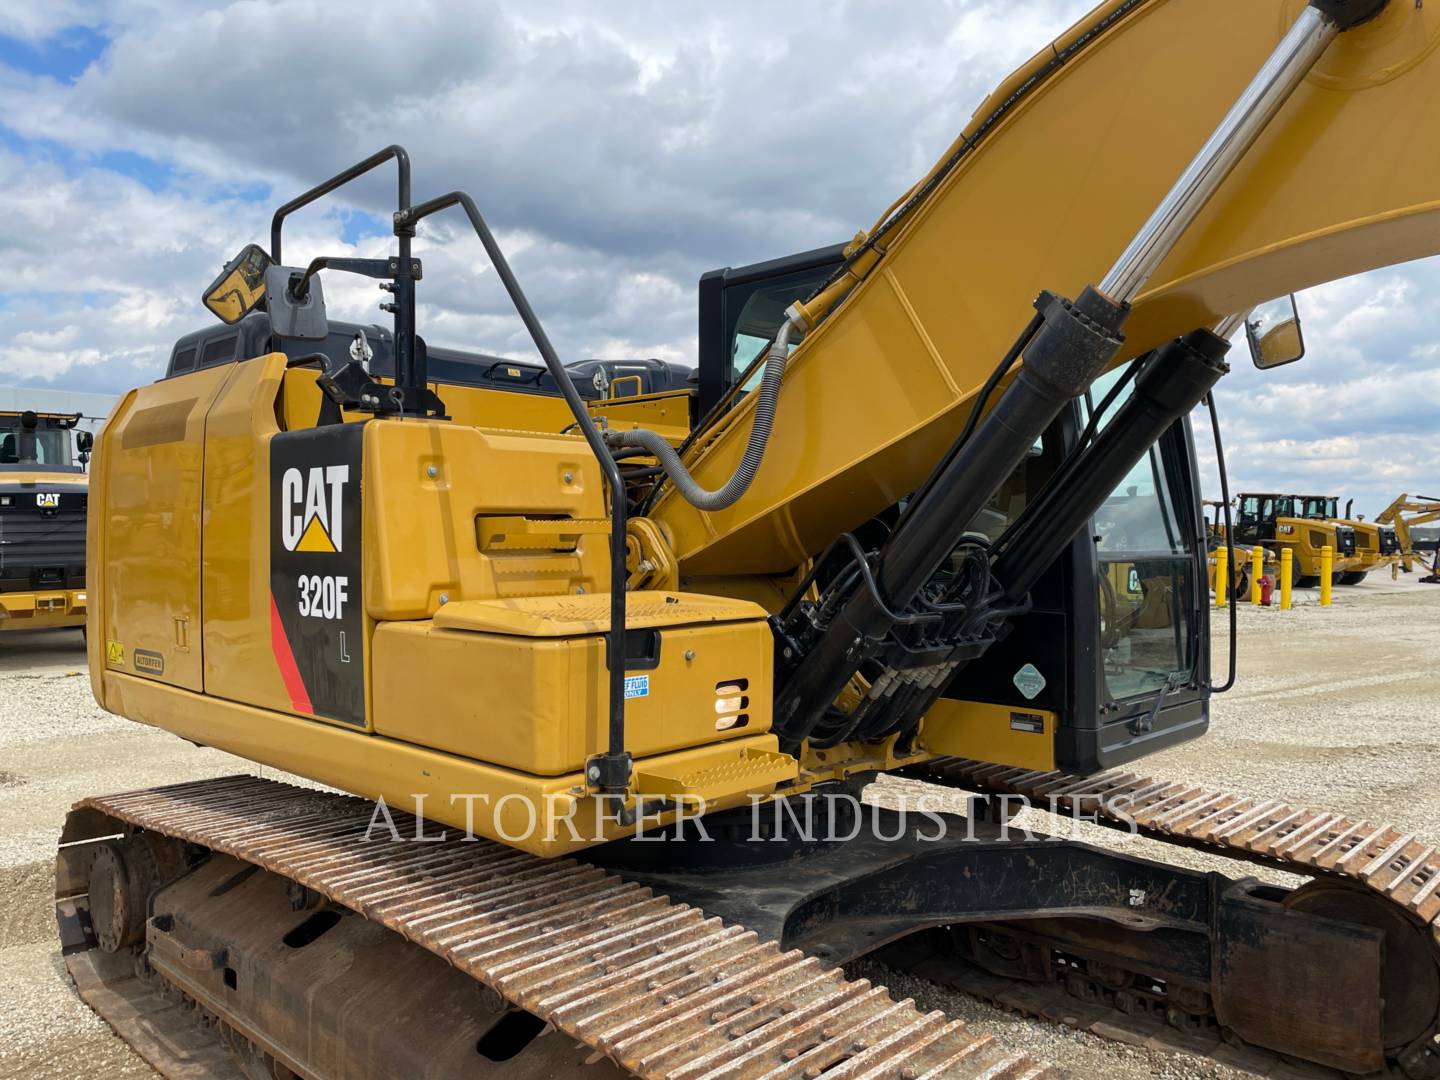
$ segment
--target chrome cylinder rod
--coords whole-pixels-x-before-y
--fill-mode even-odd
[[[1219,322],[1213,331],[1218,337],[1228,340],[1238,331],[1242,328],[1251,311],[1247,311],[1232,314]]]
[[[1245,153],[1291,95],[1341,28],[1314,6],[1306,7],[1273,53],[1099,285],[1099,290],[1116,303],[1132,301]]]

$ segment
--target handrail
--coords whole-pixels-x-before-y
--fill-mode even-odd
[[[292,213],[316,201],[340,187],[392,159],[398,163],[398,210],[409,209],[411,196],[410,161],[408,152],[398,144],[392,144],[289,201],[276,210],[272,218],[270,256],[276,264],[282,263],[282,234],[284,221]],[[409,258],[408,235],[402,238],[401,257]]]
[[[608,658],[609,690],[608,752],[587,762],[587,778],[592,785],[609,792],[624,790],[630,780],[631,760],[625,749],[625,696],[624,692],[626,604],[626,496],[623,477],[602,436],[495,239],[472,198],[465,192],[453,191],[396,213],[396,227],[413,229],[418,220],[457,205],[465,212],[521,319],[571,411],[579,428],[600,464],[610,495],[611,525],[610,622]]]

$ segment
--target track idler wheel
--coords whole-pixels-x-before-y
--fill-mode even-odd
[[[1440,1077],[1440,1056],[1436,1052],[1435,1035],[1440,1022],[1440,958],[1433,930],[1412,917],[1406,911],[1364,887],[1340,880],[1315,880],[1288,895],[1283,906],[1310,915],[1358,924],[1385,932],[1385,951],[1381,979],[1383,1040],[1388,1057],[1401,1063],[1407,1076],[1420,1080]]]
[[[179,846],[173,841],[148,834],[138,834],[119,840],[109,840],[96,844],[88,875],[88,893],[90,918],[99,947],[104,952],[115,953],[143,942],[150,894],[179,871],[182,861]]]

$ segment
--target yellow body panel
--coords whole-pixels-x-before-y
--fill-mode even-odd
[[[654,431],[663,436],[673,445],[678,445],[690,434],[690,392],[683,390],[587,402],[588,411],[612,430],[629,430],[644,428]]]
[[[917,486],[961,426],[969,399],[1030,317],[1030,305],[1041,288],[1073,296],[1105,273],[1267,57],[1300,9],[1299,0],[1154,0],[1141,4],[1027,93],[885,241],[886,252],[862,283],[802,343],[790,358],[768,455],[749,493],[727,511],[700,512],[671,491],[652,514],[671,532],[684,575],[785,572]],[[1433,138],[1432,102],[1440,101],[1440,6],[1392,3],[1377,20],[1341,35],[1178,244],[1134,306],[1120,360],[1279,295],[1367,269],[1440,252],[1440,141]],[[753,394],[690,452],[698,482],[712,489],[730,475],[743,453],[754,405]],[[1048,47],[1001,87],[977,113],[972,128],[1054,56]],[[1061,38],[1070,42],[1118,6],[1111,0]]]
[[[585,758],[605,748],[604,629],[608,624],[607,524],[598,467],[580,436],[480,429],[452,422],[369,422],[361,430],[364,640],[350,645],[366,677],[365,722],[355,725],[299,709],[281,671],[272,594],[272,444],[287,416],[311,418],[314,387],[275,354],[163,381],[127,395],[101,437],[89,539],[95,584],[109,600],[96,614],[91,656],[96,697],[108,709],[205,743],[361,793],[405,801],[414,793],[468,792],[544,811],[552,795],[577,813],[584,839],[511,838],[477,824],[476,832],[550,855],[625,833],[625,826],[595,827],[596,801],[578,798]],[[656,629],[661,647],[655,668],[636,672],[649,692],[631,700],[630,748],[636,757],[635,793],[708,799],[714,809],[796,779],[798,767],[769,737],[772,645],[763,610],[749,603],[705,596],[652,593],[632,602],[635,630]],[[463,825],[463,808],[436,817]]]
[[[606,840],[634,834],[637,825],[624,825],[615,819],[619,806],[586,797],[582,774],[539,777],[404,742],[189,692],[118,671],[101,671],[102,691],[112,711],[264,765],[282,769],[409,811],[419,808],[427,819],[463,831],[467,825],[467,796],[473,809],[472,832],[544,856],[561,856]],[[794,775],[795,761],[778,753],[775,736],[762,734],[637,762],[637,785],[644,791],[649,775],[660,784],[676,774],[714,781],[713,786],[692,788],[684,794],[712,811],[747,804],[749,792],[766,796],[774,790],[783,772]],[[726,776],[738,770],[746,786],[737,792]],[[647,826],[674,817],[648,815]]]
[[[448,414],[458,423],[475,426],[558,433],[574,421],[566,404],[559,396],[484,388],[431,384],[431,388],[443,398]],[[285,373],[284,424],[289,431],[311,426],[317,422],[322,396],[316,382],[318,371],[314,368],[295,368]],[[351,413],[345,419],[359,419],[361,414]]]
[[[919,740],[920,747],[929,754],[960,757],[1042,771],[1055,769],[1055,738],[1059,718],[1051,711],[942,698],[926,715]]]
[[[566,402],[557,394],[527,393],[514,390],[432,383],[429,388],[443,399],[448,415],[457,423],[476,427],[559,434],[572,427],[574,420]],[[601,400],[586,400],[589,413],[619,430],[643,427],[660,432],[676,445],[690,433],[689,390],[669,391],[647,395]],[[312,367],[286,370],[282,418],[287,429],[293,430],[314,425],[318,418],[322,396],[316,381],[318,370]],[[361,419],[361,413],[346,414],[348,420]]]
[[[427,618],[437,612],[443,595],[453,602],[513,596],[592,593],[608,584],[608,524],[598,464],[581,437],[483,430],[451,422],[410,421],[371,424],[366,427],[365,571],[367,612],[376,620]],[[564,519],[574,533],[554,533],[555,518]],[[535,532],[526,530],[526,520],[533,520]]]
[[[591,602],[579,625],[563,611],[553,620],[533,617],[507,626],[504,604],[448,604],[435,620],[382,623],[374,637],[373,717],[376,733],[546,777],[580,770],[588,757],[606,750],[608,705],[605,629],[608,625],[609,594],[574,598],[564,603]],[[633,669],[626,707],[626,745],[639,759],[770,730],[772,639],[762,609],[733,603],[724,621],[707,618],[710,598],[668,594],[674,605],[655,594],[639,594],[631,600],[640,611],[626,626],[659,628],[659,659],[653,669]],[[499,608],[500,620],[453,617],[452,609]],[[645,612],[650,595],[669,611]]]
[[[89,550],[90,592],[105,609],[103,639],[123,646],[126,669],[197,692],[203,687],[202,656],[199,646],[202,578],[201,544],[205,422],[208,410],[241,367],[227,364],[141,387],[123,398],[103,430],[104,461],[95,468],[105,474],[105,484],[90,504],[87,524],[92,538],[97,525],[105,530],[103,550]],[[136,667],[136,656],[162,657],[160,666]],[[100,662],[116,666],[106,652]],[[240,588],[244,576],[229,585]]]
[[[202,632],[204,687],[208,694],[289,712],[293,706],[275,664],[271,643],[270,586],[268,572],[270,539],[269,440],[279,429],[275,404],[282,390],[291,386],[281,353],[233,367],[232,379],[210,409],[205,427],[203,560],[203,627]],[[184,375],[177,384],[194,377]]]
[[[1398,554],[1382,555],[1380,551],[1380,528],[1377,524],[1356,519],[1338,519],[1340,524],[1348,525],[1354,529],[1356,541],[1356,554],[1346,569],[1350,572],[1366,573],[1401,561]]]
[[[1333,523],[1305,518],[1279,517],[1276,521],[1276,539],[1268,542],[1277,549],[1288,547],[1292,550],[1296,572],[1303,577],[1319,577],[1321,573],[1322,547],[1329,546],[1332,550],[1332,575],[1347,571],[1360,564],[1360,556],[1343,557],[1339,555],[1335,529]]]

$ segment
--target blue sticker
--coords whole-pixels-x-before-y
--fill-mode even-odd
[[[1040,671],[1033,664],[1027,663],[1014,674],[1012,682],[1027,700],[1033,700],[1045,687],[1047,683]]]
[[[635,676],[626,676],[624,682],[624,695],[626,699],[645,697],[649,696],[650,682],[650,675],[637,675]]]

